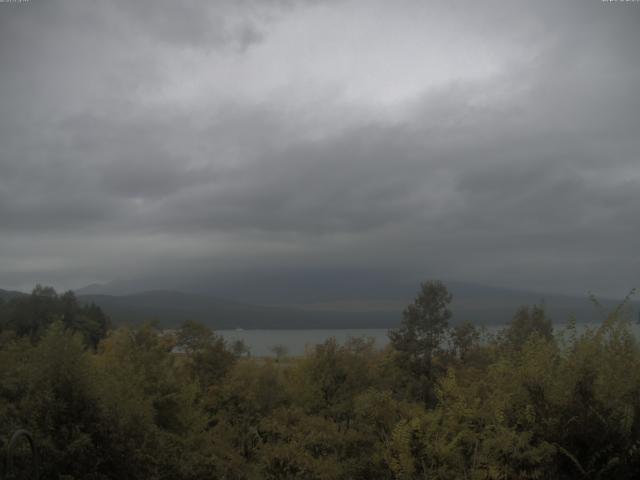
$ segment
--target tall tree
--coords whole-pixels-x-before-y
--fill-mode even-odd
[[[221,380],[236,360],[236,355],[228,349],[226,343],[222,337],[216,334],[203,324],[193,321],[185,321],[177,333],[177,346],[184,350],[193,376],[205,390],[211,385]]]
[[[521,349],[531,335],[537,335],[546,340],[551,340],[553,337],[553,326],[549,317],[547,316],[543,305],[535,305],[533,306],[523,306],[519,308],[510,322],[504,332],[504,339],[506,344],[510,347],[517,350]]]
[[[400,327],[394,330],[390,330],[389,335],[393,348],[398,352],[401,365],[409,369],[411,373],[419,382],[420,397],[428,404],[432,396],[432,386],[434,378],[434,356],[441,347],[451,314],[450,305],[452,298],[451,294],[443,283],[439,281],[428,281],[421,284],[420,291],[414,300],[403,312],[403,317]]]

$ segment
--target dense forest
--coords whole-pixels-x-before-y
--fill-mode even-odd
[[[240,344],[230,345],[204,325],[187,321],[177,330],[167,333],[150,324],[135,328],[112,325],[97,305],[80,306],[72,292],[61,294],[40,285],[30,295],[0,300],[0,442],[19,427],[33,432],[41,461],[40,478],[47,479],[510,479],[538,478],[553,479],[632,479],[640,473],[640,348],[631,331],[626,302],[604,317],[599,328],[580,329],[573,323],[557,332],[542,306],[522,306],[499,334],[490,337],[462,319],[451,318],[451,295],[441,282],[425,282],[403,313],[399,328],[389,331],[390,345],[381,351],[367,338],[354,338],[342,345],[330,339],[299,357],[255,358]]]

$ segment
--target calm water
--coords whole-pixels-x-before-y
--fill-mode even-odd
[[[298,356],[304,353],[306,347],[322,343],[331,337],[335,337],[340,344],[344,343],[350,337],[370,337],[374,339],[377,347],[382,348],[388,344],[388,329],[307,329],[303,330],[298,329],[294,330],[220,330],[216,332],[221,335],[229,342],[237,340],[243,340],[253,356],[273,356],[273,347],[280,345],[285,347],[288,355]],[[487,334],[492,334],[503,328],[504,325],[485,326]],[[633,324],[632,328],[636,337],[640,338],[640,328],[639,324]],[[595,324],[578,324],[578,330],[596,326]],[[565,326],[556,324],[554,328],[557,333]]]

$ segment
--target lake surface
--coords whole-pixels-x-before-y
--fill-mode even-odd
[[[369,337],[374,339],[376,348],[383,348],[389,343],[388,334],[388,329],[295,329],[287,330],[282,330],[220,330],[216,331],[228,342],[232,342],[236,340],[243,340],[253,356],[274,356],[273,347],[278,346],[285,346],[288,355],[295,356],[304,354],[307,347],[322,343],[334,336],[340,345],[352,337]],[[496,334],[505,325],[492,325],[484,327],[486,334]],[[631,326],[636,338],[640,338],[640,325],[634,322]],[[578,331],[598,326],[596,324],[577,324]],[[556,333],[562,330],[566,325],[557,323],[554,327]]]

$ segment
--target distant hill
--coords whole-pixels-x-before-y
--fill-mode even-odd
[[[518,307],[525,305],[543,305],[555,323],[564,323],[574,316],[578,322],[584,323],[599,322],[612,310],[620,304],[621,300],[605,299],[597,299],[602,308],[597,308],[586,295],[583,297],[564,295],[545,294],[457,282],[445,282],[453,297],[452,306],[453,316],[452,323],[467,321],[477,324],[498,325],[507,323],[513,316]],[[361,312],[387,312],[389,325],[398,324],[403,308],[412,301],[412,296],[401,299],[385,300],[357,299],[345,299],[327,302],[315,302],[296,304],[295,306],[307,311],[331,313],[340,311]],[[633,318],[637,319],[640,305],[637,301],[631,304]]]
[[[201,321],[216,329],[243,328],[247,329],[310,328],[391,328],[397,326],[401,318],[401,312],[412,298],[384,300],[366,299],[342,299],[329,301],[293,303],[273,305],[261,305],[224,300],[206,295],[163,290],[156,290],[127,295],[78,295],[80,302],[94,302],[99,305],[117,322],[137,323],[149,319],[157,320],[163,325],[175,325],[186,319]],[[467,320],[477,324],[493,325],[507,323],[520,305],[544,304],[550,317],[557,323],[563,323],[573,315],[580,322],[595,322],[603,320],[604,312],[595,307],[587,297],[542,294],[449,281],[448,286],[454,297],[452,305],[454,323]],[[619,301],[601,298],[600,302],[606,311],[615,308]],[[638,302],[632,304],[634,319],[638,316]]]
[[[17,291],[6,290],[0,289],[0,299],[1,299],[5,301],[18,297],[26,295],[25,293]]]
[[[557,323],[564,323],[573,316],[581,323],[596,322],[602,321],[606,314],[615,308],[621,303],[622,299],[597,298],[602,309],[595,306],[588,296],[576,296],[531,292],[453,282],[448,286],[454,297],[453,304],[454,317],[461,319],[467,319],[475,323],[484,324],[503,324],[510,320],[518,307],[524,305],[544,305],[549,316]],[[637,318],[640,305],[637,301],[631,304],[633,318]]]
[[[76,291],[80,304],[95,302],[117,323],[139,324],[148,320],[157,321],[161,326],[172,327],[188,319],[202,322],[215,329],[286,329],[393,328],[399,324],[402,311],[412,299],[415,287],[403,296],[396,294],[395,298],[340,298],[328,300],[290,302],[265,305],[251,302],[229,301],[210,294],[187,293],[171,290],[152,290],[122,295],[98,293],[104,285],[93,285]],[[587,297],[545,294],[458,282],[445,282],[453,295],[453,323],[467,320],[477,324],[494,325],[507,323],[520,305],[544,304],[548,313],[555,323],[564,323],[574,314],[578,322],[597,322],[603,319],[604,313],[593,305]],[[26,294],[19,292],[0,289],[0,299],[6,300]],[[600,302],[606,311],[615,308],[619,301],[601,298]],[[635,301],[632,305],[632,317],[638,318],[639,304]]]
[[[78,289],[75,289],[74,292],[77,295],[96,295],[111,294],[108,284],[97,283],[94,283]]]
[[[386,312],[333,312],[329,314],[292,307],[261,306],[228,301],[201,295],[170,291],[156,290],[127,295],[78,295],[78,300],[82,303],[93,302],[101,307],[116,323],[125,323],[138,324],[146,320],[154,320],[167,327],[175,326],[186,319],[200,321],[215,329],[228,329],[243,328],[247,329],[312,328],[386,328],[394,324],[393,317]]]

